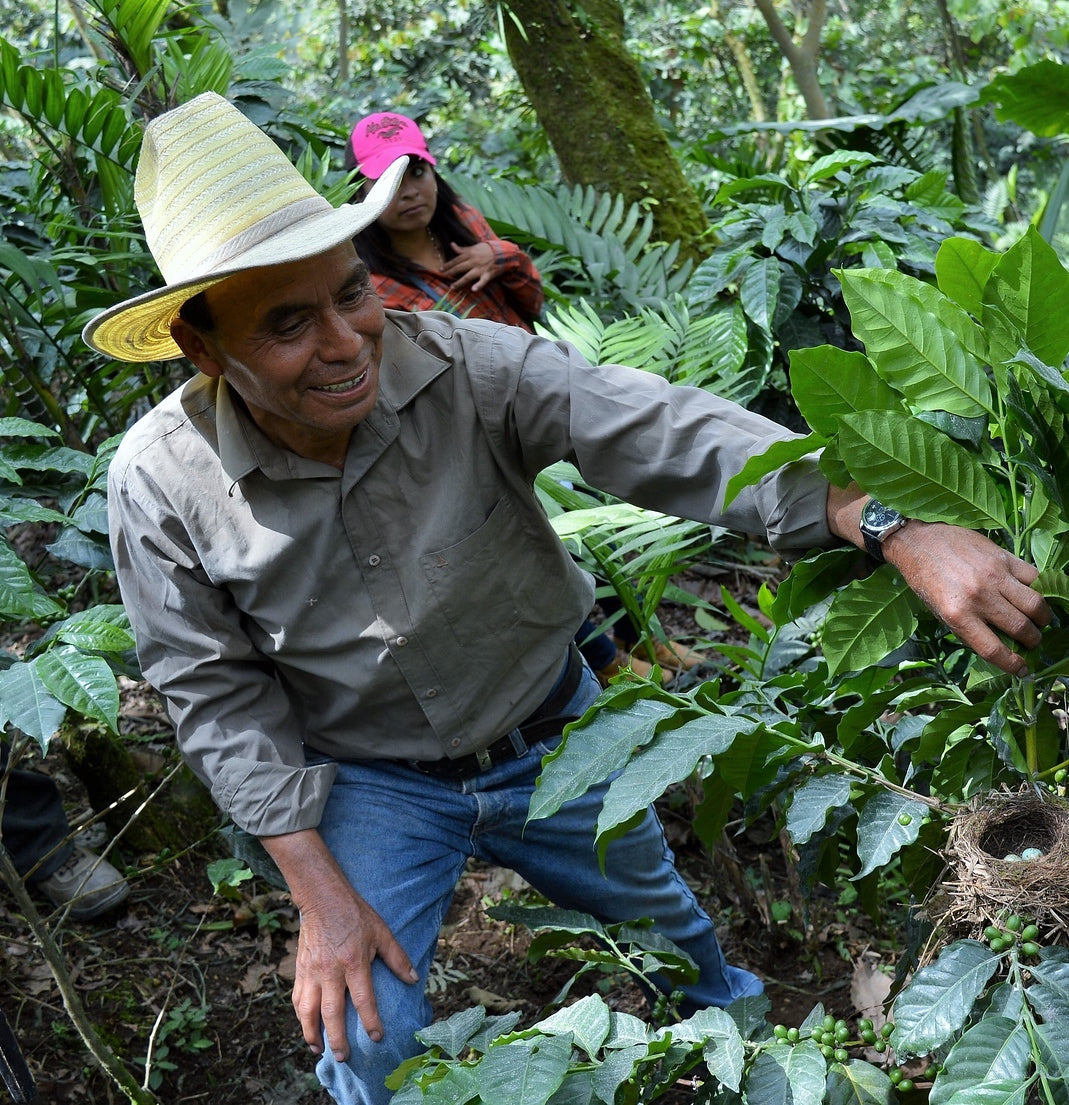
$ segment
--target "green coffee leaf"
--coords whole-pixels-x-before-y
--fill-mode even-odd
[[[825,1105],[891,1105],[896,1099],[895,1089],[886,1073],[878,1067],[862,1060],[852,1059],[844,1063],[833,1063],[828,1072]]]
[[[675,1043],[703,1043],[703,1055],[711,1075],[724,1085],[735,1091],[739,1091],[744,1068],[745,1054],[742,1036],[733,1019],[722,1009],[710,1007],[698,1011],[689,1018],[666,1028]]]
[[[0,669],[0,731],[8,722],[39,742],[43,751],[47,751],[49,741],[61,724],[66,713],[66,706],[48,689],[33,662],[18,661],[5,669]]]
[[[840,455],[854,478],[866,491],[910,517],[926,521],[942,521],[971,528],[1009,529],[1005,509],[998,487],[977,456],[923,421],[891,411],[879,412],[863,411],[843,418],[839,439]]]
[[[871,665],[878,664],[909,640],[916,628],[920,601],[890,567],[885,565],[865,579],[852,582],[835,596],[825,621],[821,642],[831,677],[846,671],[859,671]]]
[[[697,717],[676,728],[657,733],[652,740],[635,754],[609,786],[598,821],[599,834],[627,821],[666,792],[670,785],[690,776],[703,756],[719,756],[730,748],[736,737],[751,733],[758,723],[749,718],[714,714]]]
[[[824,443],[824,438],[817,434],[810,434],[804,437],[796,438],[779,441],[770,446],[766,451],[749,459],[740,471],[730,478],[725,488],[724,507],[728,506],[746,486],[757,483],[767,475],[818,450]]]
[[[1033,227],[1029,226],[1024,235],[999,258],[985,287],[984,305],[1000,312],[1013,326],[1023,345],[1044,364],[1060,366],[1069,352],[1069,330],[1064,323],[1069,311],[1069,275],[1053,249]]]
[[[85,716],[99,720],[116,733],[119,705],[119,694],[114,674],[105,660],[82,652],[68,645],[60,645],[38,656],[33,662],[43,684],[58,700]]]
[[[635,748],[645,745],[652,739],[658,723],[674,714],[676,708],[670,703],[647,699],[634,702],[624,711],[607,708],[600,710],[588,724],[573,730],[562,744],[545,762],[529,810],[529,818],[533,820],[550,816],[567,801],[584,793],[592,785],[603,780],[625,764]]]
[[[959,940],[945,948],[935,962],[921,968],[895,1001],[892,1018],[895,1025],[890,1044],[901,1055],[927,1055],[951,1039],[965,1024],[976,1001],[994,974],[999,964],[999,956],[986,945],[974,940]]]
[[[817,433],[829,438],[837,434],[840,419],[847,414],[862,410],[895,410],[904,413],[906,409],[902,396],[886,383],[876,371],[870,360],[860,352],[847,351],[830,346],[793,350],[789,355],[790,365],[791,393],[806,423]]]
[[[845,774],[823,774],[809,777],[795,790],[786,817],[786,828],[795,844],[804,844],[825,825],[829,811],[844,805],[850,800],[851,780]]]
[[[886,383],[905,395],[912,409],[944,410],[970,418],[992,410],[991,388],[984,371],[985,348],[978,325],[963,309],[932,287],[899,271],[881,270],[844,270],[840,272],[845,301],[851,314],[853,330]]]
[[[1022,1024],[1001,1016],[987,1015],[962,1035],[955,1043],[944,1060],[944,1069],[936,1080],[929,1095],[929,1105],[945,1105],[958,1094],[974,1086],[1001,1083],[1020,1088],[1027,1074],[1031,1058],[1031,1045],[1028,1033]]]
[[[570,1034],[576,1043],[591,1059],[595,1058],[610,1032],[610,1010],[599,995],[587,995],[571,1005],[558,1010],[549,1017],[539,1022],[536,1027],[545,1035]]]
[[[794,1045],[778,1044],[770,1046],[760,1053],[751,1068],[745,1082],[745,1096],[748,1101],[760,1102],[764,1105],[822,1105],[826,1076],[826,1062],[818,1047],[810,1039]]]
[[[942,243],[937,253],[935,265],[938,287],[943,293],[976,318],[981,317],[984,287],[999,258],[1000,254],[985,248],[980,242],[973,239],[949,238]]]
[[[861,879],[873,871],[886,866],[902,847],[916,840],[927,808],[925,804],[885,790],[875,793],[858,811],[858,855],[864,865],[854,879]]]
[[[466,1047],[473,1034],[479,1030],[486,1018],[486,1010],[481,1006],[475,1006],[457,1012],[444,1021],[438,1021],[420,1030],[416,1035],[428,1048],[438,1047],[446,1054],[456,1059]]]

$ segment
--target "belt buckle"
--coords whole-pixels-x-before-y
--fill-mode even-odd
[[[493,765],[493,761],[488,748],[484,748],[473,753],[480,772],[489,770]]]

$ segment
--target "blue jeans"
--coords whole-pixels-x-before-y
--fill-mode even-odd
[[[526,755],[461,782],[443,781],[392,761],[342,762],[319,828],[325,841],[358,892],[378,911],[409,955],[424,985],[434,956],[439,930],[469,856],[515,871],[557,906],[588,912],[607,922],[653,917],[656,929],[689,953],[701,969],[700,980],[686,991],[688,1007],[725,1006],[740,996],[759,994],[764,987],[754,974],[726,963],[711,921],[677,871],[660,823],[651,807],[642,824],[608,847],[605,874],[599,865],[594,829],[607,783],[570,802],[551,818],[525,823],[541,760],[560,740],[534,745]],[[376,998],[385,1033],[380,1043],[370,1041],[350,1002],[346,1018],[351,1058],[342,1065],[327,1050],[316,1066],[318,1077],[339,1105],[382,1105],[392,1097],[383,1080],[405,1059],[424,1050],[413,1035],[432,1021],[432,1010],[422,984],[401,983],[379,959],[372,966]],[[580,715],[601,691],[596,679],[588,668],[566,713]]]

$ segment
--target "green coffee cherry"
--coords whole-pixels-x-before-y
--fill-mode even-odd
[[[1015,914],[1011,914],[1005,921],[1005,928],[1010,932],[1016,933],[1022,928],[1023,924],[1021,917]]]
[[[1035,941],[1039,935],[1039,927],[1033,924],[1029,924],[1021,932],[1020,936],[1022,941]]]
[[[897,1088],[900,1092],[905,1093],[912,1091],[914,1088],[914,1081],[904,1078],[897,1084]]]
[[[1032,941],[1025,941],[1020,946],[1020,954],[1027,957],[1035,957],[1039,955],[1041,949],[1040,945]]]

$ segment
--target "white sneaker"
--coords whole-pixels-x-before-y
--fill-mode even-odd
[[[70,912],[71,917],[80,920],[91,919],[117,906],[129,895],[129,888],[120,872],[112,865],[80,845],[75,845],[71,856],[51,875],[35,884],[56,906],[63,906],[73,902]]]

